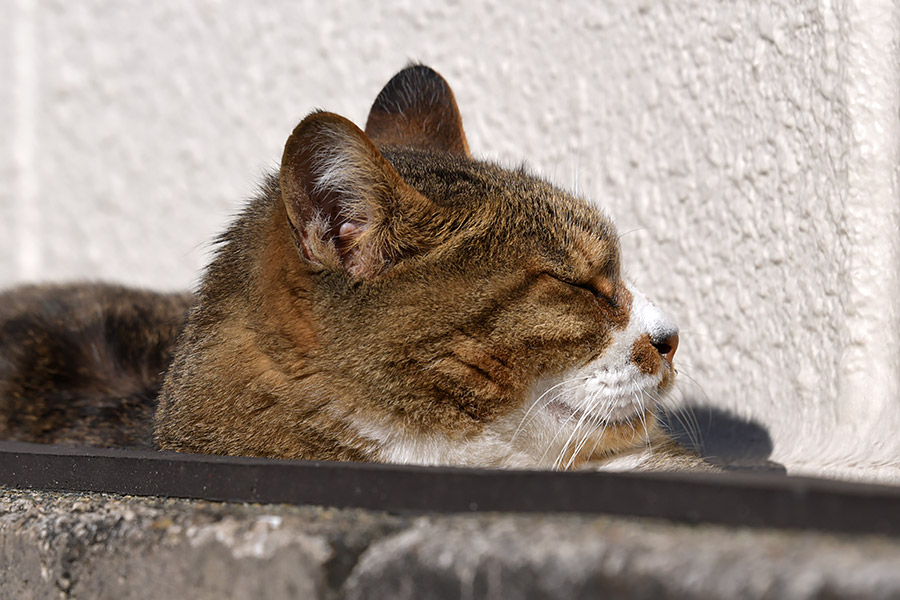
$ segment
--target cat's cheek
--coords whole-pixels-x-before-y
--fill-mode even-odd
[[[612,451],[645,436],[648,421],[653,423],[655,413],[665,391],[672,385],[674,371],[671,361],[677,342],[677,327],[633,286],[628,287],[632,300],[627,321],[613,331],[599,356],[587,365],[538,381],[529,394],[528,410],[545,412],[554,417],[560,428],[576,430],[594,428],[603,432],[598,450]],[[671,349],[664,344],[664,340],[671,340]]]

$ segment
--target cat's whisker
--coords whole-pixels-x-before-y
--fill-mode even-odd
[[[694,450],[700,451],[703,447],[702,438],[700,434],[701,428],[694,409],[689,405],[683,403],[676,409],[667,411],[667,414],[681,426],[688,442]],[[675,435],[671,423],[667,428],[670,435]]]
[[[581,413],[572,429],[571,433],[563,444],[556,459],[554,460],[552,468],[555,470],[560,469],[562,461],[575,435],[579,432],[579,428],[586,414],[584,411],[585,406],[590,403],[590,397],[580,403],[575,412],[574,412],[568,417],[559,430],[560,433],[564,426],[569,423],[576,415],[580,410]]]
[[[611,406],[604,415],[598,417],[602,425],[602,428],[597,438],[588,456],[593,456],[597,449],[597,448],[603,439],[603,435],[608,425],[609,418],[610,418],[614,409],[614,406]]]
[[[641,387],[632,385],[631,398],[632,407],[635,407],[635,418],[630,419],[635,435],[637,434],[637,428],[633,426],[635,421],[642,425],[643,421],[643,416],[645,392]]]
[[[591,415],[589,419],[589,425],[581,441],[578,445],[570,458],[569,462],[566,466],[567,471],[571,467],[575,459],[582,454],[584,448],[591,437],[596,438],[590,452],[585,455],[587,460],[592,456],[597,446],[602,440],[605,434],[608,423],[608,418],[611,413],[611,409],[607,413],[607,420],[604,420],[603,416],[596,414]]]
[[[699,421],[693,408],[688,406],[685,418],[689,423],[685,425],[685,429],[693,449],[700,453],[703,453],[704,444],[701,425],[699,425]]]
[[[574,179],[573,184],[573,195],[577,196],[578,192],[579,172],[578,174],[580,155],[580,149],[576,156],[576,161],[574,169],[573,178]]]
[[[573,412],[565,419],[548,445],[548,447],[541,459],[541,462],[552,447],[553,443],[566,426],[579,411],[583,414],[576,423],[576,425],[569,437],[563,445],[557,458],[553,463],[553,468],[557,469],[573,437],[578,430],[578,426],[584,416],[588,414],[586,410],[589,405],[593,404],[595,397],[599,394],[599,390],[596,390],[588,396],[574,408]]]
[[[688,394],[685,390],[685,379],[693,390],[698,390],[704,399],[704,404],[710,405],[710,399],[698,382],[691,375],[679,371],[679,379],[676,383],[675,389],[681,395],[681,402],[676,403],[678,408],[669,412],[683,427],[690,443],[695,450],[702,452],[703,444],[701,432],[705,430],[700,424],[694,406],[687,400]],[[707,430],[710,425],[707,421]]]
[[[535,417],[532,413],[536,407],[540,404],[545,397],[553,391],[563,386],[577,382],[586,380],[590,378],[589,376],[582,376],[578,377],[572,377],[554,385],[544,392],[533,402],[524,415],[517,426],[511,439],[511,443],[515,441],[522,430]],[[543,402],[542,408],[561,397],[561,393]]]
[[[695,389],[703,396],[703,401],[707,404],[711,404],[711,401],[708,395],[703,388],[695,378],[683,370],[679,370],[679,381],[679,385],[683,380],[687,380],[692,386]]]
[[[633,405],[637,408],[636,414],[644,433],[644,439],[647,449],[651,447],[652,440],[649,432],[646,414],[648,396],[650,401],[655,403],[659,402],[659,393],[655,390],[649,390],[637,387],[632,384],[629,395],[631,396]],[[615,409],[615,405],[609,407],[603,415],[595,415],[591,418],[594,423],[603,423],[607,424],[612,414]],[[602,440],[602,435],[603,431],[601,430],[587,456],[593,456]],[[581,445],[572,456],[577,456],[581,454],[584,445],[591,436],[587,436],[583,441]],[[634,420],[628,422],[632,428],[633,435],[637,435],[637,430],[635,426]],[[570,461],[566,468],[571,466],[573,461],[570,457]],[[605,424],[602,429],[605,430]]]
[[[634,424],[634,418],[628,420],[628,424],[631,428],[632,432],[632,439],[637,436],[637,431]],[[636,397],[634,392],[635,388],[634,384],[630,384],[630,386],[633,390],[631,394],[632,400],[632,406],[634,403],[634,398]]]
[[[537,417],[539,410],[526,420],[524,416],[514,433],[513,440],[523,431],[529,423]],[[546,408],[550,404],[558,400],[564,396],[565,392],[561,391],[552,397],[542,401],[540,409]],[[571,414],[560,426],[562,429],[568,422],[572,416]],[[557,434],[548,443],[548,447],[555,440],[559,433],[557,430]],[[528,411],[530,411],[534,409],[538,403],[537,400]]]
[[[593,414],[593,411],[585,411],[584,417],[588,424],[583,428],[583,432],[580,440],[576,443],[573,451],[563,470],[569,470],[576,459],[580,455],[581,451],[593,432],[594,434],[599,423],[597,415]],[[579,427],[583,424],[579,423]]]
[[[626,231],[619,234],[620,239],[631,234],[641,232],[649,229],[646,227],[637,227]],[[628,273],[631,280],[636,282],[636,278],[634,278],[629,271]]]
[[[640,395],[638,399],[639,412],[638,413],[640,422],[644,432],[645,444],[646,448],[650,449],[652,442],[647,421],[647,417],[646,406],[644,402],[645,395],[650,396],[650,402],[658,403],[658,399],[653,391],[645,390],[639,390]]]
[[[592,433],[597,433],[597,438],[593,447],[588,456],[591,456],[602,439],[608,425],[613,412],[616,408],[615,404],[611,404],[604,414],[591,414],[589,419],[593,427],[587,431],[583,441],[572,455],[566,467],[568,469],[580,453],[583,446]]]
[[[688,404],[683,404],[684,411],[678,411],[684,416],[686,432],[694,448],[701,452],[703,446],[702,436],[701,432],[702,430],[697,417],[696,412],[692,406]]]

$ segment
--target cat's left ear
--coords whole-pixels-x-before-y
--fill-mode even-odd
[[[350,121],[335,114],[319,112],[306,117],[295,129],[285,144],[280,174],[280,190],[295,241],[303,257],[316,268],[345,271],[354,278],[370,278],[382,272],[394,262],[423,248],[422,233],[415,225],[420,216],[433,209],[429,202],[403,180],[364,133]]]
[[[396,146],[448,153],[469,157],[469,150],[462,124],[462,119],[451,88],[441,75],[425,65],[413,64],[396,74],[382,89],[370,110],[365,129],[366,134],[380,147]]]

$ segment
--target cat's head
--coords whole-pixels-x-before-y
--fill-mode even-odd
[[[232,349],[229,361],[211,360],[195,373],[233,366],[243,383],[216,393],[252,395],[262,381],[270,381],[266,402],[250,399],[231,420],[251,428],[267,427],[266,435],[224,451],[315,458],[347,456],[394,462],[564,468],[644,445],[657,428],[655,414],[662,393],[671,385],[678,337],[675,325],[622,275],[618,238],[612,222],[593,204],[563,191],[521,169],[510,170],[471,158],[454,97],[445,81],[431,69],[416,64],[400,72],[384,88],[374,103],[364,132],[339,115],[317,112],[300,122],[286,143],[273,208],[249,213],[265,241],[228,259],[228,250],[211,267],[189,337],[212,333],[218,344],[232,344],[220,329],[240,330],[243,350]],[[237,408],[220,397],[201,409],[207,422]],[[338,455],[315,450],[330,443],[353,449]],[[215,346],[208,342],[182,352],[199,361],[197,349]],[[224,237],[233,247],[247,237],[234,232]],[[232,439],[200,423],[201,430],[218,439]],[[237,282],[222,270],[244,268]],[[223,295],[221,281],[229,281],[234,291]],[[272,419],[249,424],[257,413]],[[234,358],[247,351],[246,366]],[[197,402],[182,393],[177,402]],[[204,310],[219,316],[203,319]]]
[[[542,464],[571,465],[590,454],[605,454],[643,442],[661,393],[671,382],[678,329],[622,276],[618,241],[614,226],[596,207],[520,170],[510,171],[471,159],[455,100],[443,78],[425,66],[411,66],[391,80],[375,102],[364,133],[342,117],[321,113],[305,118],[287,142],[281,173],[281,189],[300,258],[326,292],[314,302],[329,346],[345,374],[375,391],[350,419],[363,435],[384,445],[384,458],[440,461],[455,450],[441,447],[447,438],[477,456],[486,437],[511,445],[511,454],[539,455]]]

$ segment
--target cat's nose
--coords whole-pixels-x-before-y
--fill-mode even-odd
[[[675,332],[667,332],[652,340],[652,343],[662,357],[671,365],[679,342],[679,337],[677,331]]]

